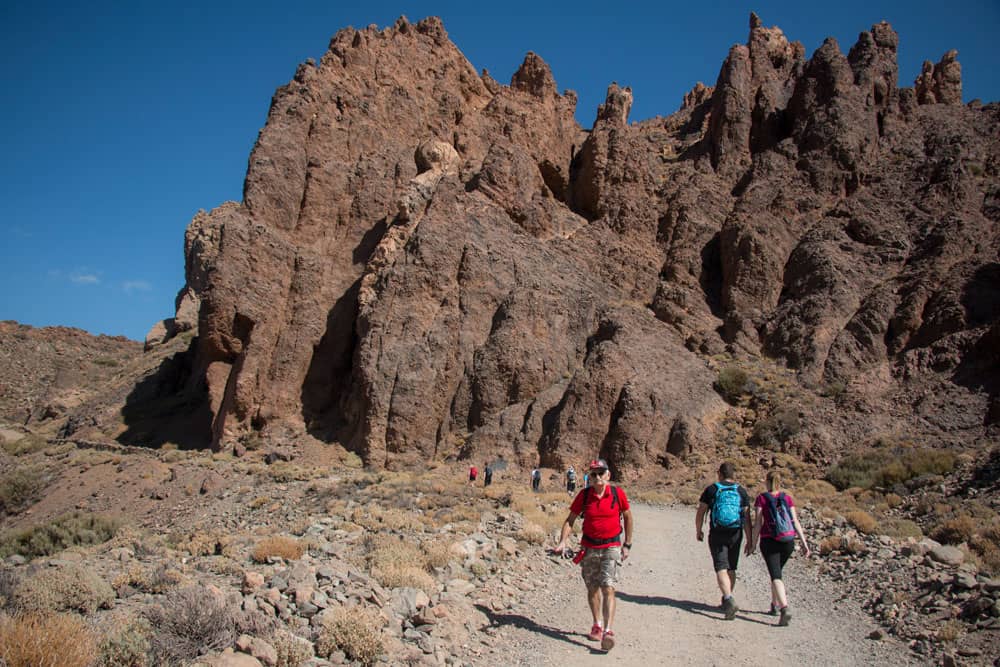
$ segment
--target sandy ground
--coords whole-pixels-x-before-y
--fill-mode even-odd
[[[797,552],[784,571],[794,618],[789,628],[777,627],[777,618],[767,615],[771,588],[760,552],[741,559],[736,595],[740,609],[734,621],[725,621],[718,607],[720,598],[706,544],[695,541],[692,508],[633,505],[635,527],[633,553],[626,563],[618,593],[618,610],[613,628],[617,636],[616,648],[606,654],[586,638],[591,622],[578,567],[565,560],[545,590],[534,590],[519,607],[492,615],[497,633],[505,639],[475,663],[486,665],[585,665],[611,662],[624,665],[920,665],[905,645],[893,639],[872,640],[867,637],[878,626],[855,602],[842,598],[835,588],[818,577],[816,563],[807,561]]]

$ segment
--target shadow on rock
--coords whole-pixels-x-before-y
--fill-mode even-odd
[[[157,448],[169,443],[183,449],[202,449],[210,446],[212,417],[207,390],[204,381],[191,382],[194,342],[189,349],[165,358],[157,368],[142,378],[128,395],[121,412],[126,429],[115,439],[120,443],[133,446]]]

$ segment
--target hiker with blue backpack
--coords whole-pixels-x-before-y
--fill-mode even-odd
[[[812,554],[796,513],[793,498],[788,494],[780,490],[781,479],[778,471],[770,471],[766,477],[767,492],[759,494],[754,502],[755,512],[752,539],[748,543],[747,554],[753,554],[756,536],[760,537],[760,548],[766,564],[771,581],[772,598],[770,611],[772,615],[780,614],[779,626],[788,626],[791,619],[791,611],[787,599],[787,592],[782,579],[783,567],[794,551],[796,536],[801,540],[803,552],[807,558]]]
[[[615,589],[618,584],[622,562],[628,558],[632,546],[633,520],[628,499],[624,491],[610,484],[611,475],[605,459],[596,459],[590,462],[589,475],[592,485],[582,489],[572,501],[568,515],[562,527],[559,542],[552,553],[564,554],[576,517],[583,516],[581,547],[574,560],[581,568],[587,591],[588,602],[592,615],[593,625],[587,637],[592,641],[599,641],[602,649],[607,652],[615,646],[615,636],[612,626],[616,608]]]
[[[710,527],[708,541],[719,588],[722,594],[721,607],[727,620],[733,620],[738,609],[733,593],[741,546],[745,535],[748,545],[751,541],[750,498],[745,488],[734,481],[734,466],[725,461],[718,469],[718,482],[707,487],[700,496],[696,519],[696,537],[698,541],[704,541],[703,525],[706,514],[710,514]]]

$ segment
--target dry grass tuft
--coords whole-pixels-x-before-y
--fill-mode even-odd
[[[261,541],[254,547],[251,557],[254,562],[265,563],[272,557],[280,557],[286,560],[296,560],[302,557],[305,551],[305,546],[300,540],[285,536],[272,536]]]
[[[918,539],[922,538],[923,534],[918,524],[908,519],[896,518],[885,519],[882,525],[880,532],[885,535],[897,539],[913,538]]]
[[[535,545],[543,545],[547,537],[546,531],[540,526],[532,522],[525,522],[524,526],[517,533],[517,539]]]
[[[931,538],[944,544],[951,544],[956,545],[965,542],[970,542],[977,529],[977,522],[970,516],[963,514],[937,525],[931,532]]]
[[[35,434],[28,434],[18,440],[11,442],[4,441],[1,447],[4,451],[13,456],[22,456],[27,455],[41,451],[48,447],[48,441],[44,438]]]
[[[323,657],[328,657],[338,649],[342,650],[349,658],[367,666],[374,665],[385,650],[382,637],[383,618],[375,611],[368,608],[353,607],[339,609],[331,615],[325,618],[320,630],[316,645],[317,654]]]
[[[365,540],[365,545],[368,550],[366,557],[372,576],[381,584],[389,588],[411,587],[421,589],[429,595],[437,594],[437,582],[429,573],[430,564],[426,553],[413,543],[391,535],[369,535]]]
[[[0,513],[12,514],[29,505],[39,498],[47,485],[47,479],[43,468],[36,466],[16,468],[0,477]]]
[[[950,643],[955,641],[964,634],[964,625],[959,621],[953,619],[949,619],[941,624],[938,629],[936,635],[937,640],[941,642]]]
[[[97,641],[89,627],[78,616],[59,614],[25,614],[12,617],[0,615],[0,663],[8,667],[90,667],[97,656]]]
[[[862,510],[856,510],[845,513],[845,519],[859,531],[866,534],[870,534],[875,532],[877,527],[877,522],[869,513]]]

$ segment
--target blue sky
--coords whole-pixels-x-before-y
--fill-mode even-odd
[[[390,25],[402,14],[414,21],[429,15],[441,16],[450,36],[477,69],[487,68],[496,79],[505,83],[530,49],[549,62],[559,87],[579,93],[578,120],[589,128],[610,81],[633,87],[633,120],[672,113],[696,81],[713,84],[730,45],[747,40],[749,11],[756,11],[767,26],[778,25],[790,39],[803,41],[808,56],[830,35],[847,51],[862,30],[885,18],[900,33],[900,84],[911,85],[924,59],[936,62],[947,49],[956,48],[963,67],[965,99],[1000,100],[1000,79],[994,41],[1000,30],[1000,2],[844,1],[837,3],[775,2],[617,3],[599,2],[323,2],[307,3],[186,1],[41,2],[0,5],[0,317],[38,326],[63,325],[141,340],[154,322],[173,315],[173,299],[183,283],[183,232],[194,213],[240,198],[249,152],[265,119],[272,92],[291,78],[299,62],[322,56],[333,33],[346,26]]]

